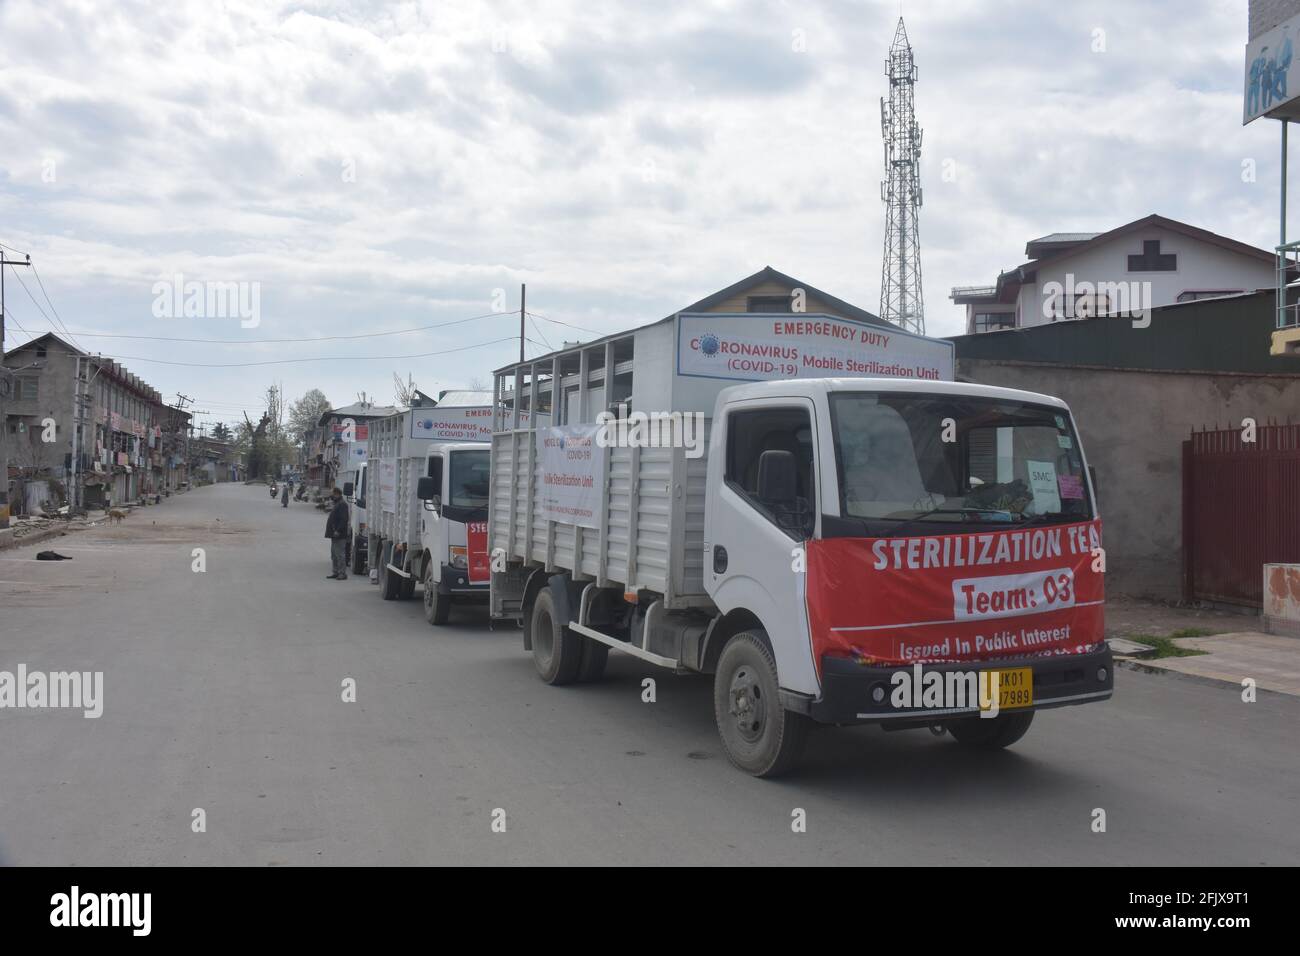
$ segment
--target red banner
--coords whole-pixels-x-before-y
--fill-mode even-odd
[[[880,665],[951,662],[1081,652],[1103,639],[1103,583],[1100,520],[1084,523],[955,535],[879,538],[832,538],[807,542],[807,606],[814,656],[819,668],[824,654]]]
[[[471,584],[489,583],[490,579],[490,565],[487,548],[487,522],[467,522],[468,562],[468,576]]]

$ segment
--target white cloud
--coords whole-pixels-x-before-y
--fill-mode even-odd
[[[403,328],[487,312],[495,288],[507,288],[512,307],[523,280],[535,311],[608,332],[654,319],[768,264],[875,311],[883,234],[879,97],[887,91],[882,65],[897,17],[896,3],[520,3],[203,2],[102,4],[8,0],[0,19],[0,241],[31,251],[65,320],[75,329],[167,335],[277,337]],[[1026,239],[1059,229],[1104,229],[1155,211],[1267,247],[1276,235],[1276,125],[1239,126],[1240,93],[1245,3],[961,2],[909,6],[906,10],[920,74],[916,108],[925,133],[922,254],[930,331],[959,332],[960,312],[947,298],[951,285],[983,282],[1021,260]],[[387,399],[394,367],[431,391],[481,378],[515,354],[508,344],[434,360],[203,371],[137,362],[131,367],[163,391],[198,391],[254,406],[273,373],[293,396],[317,386],[341,404],[362,389]],[[188,361],[432,351],[512,334],[509,317],[373,343],[241,348],[83,339],[106,352]],[[147,315],[152,281],[177,270],[191,277],[260,281],[265,318],[259,329],[165,325]],[[45,325],[25,299],[10,299],[15,317],[30,329]],[[1257,183],[1241,183],[1242,159],[1258,161]],[[940,179],[944,159],[958,170],[955,182]],[[1105,30],[1106,52],[1093,52],[1095,30]],[[543,325],[553,343],[574,332]]]

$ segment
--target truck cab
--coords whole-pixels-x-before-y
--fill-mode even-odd
[[[1105,699],[1112,694],[1111,658],[1103,638],[1103,551],[1090,476],[1067,405],[1048,396],[983,386],[898,380],[812,379],[730,387],[718,397],[710,446],[705,524],[705,587],[723,617],[752,621],[765,637],[779,691],[790,712],[821,722],[941,726],[984,745],[1006,746],[1024,733],[1035,710]],[[917,695],[900,704],[898,673],[910,681],[919,666],[928,673],[996,673],[1004,692],[990,720],[975,699],[932,708]],[[720,653],[718,681],[727,686],[728,718],[719,727],[732,753],[756,753],[752,734],[761,688],[736,676],[755,669],[743,657],[729,664]]]
[[[424,475],[418,483],[417,496],[420,500],[420,559],[413,571],[422,583],[426,616],[431,624],[445,624],[453,603],[487,603],[490,578],[487,551],[487,518],[490,477],[489,448],[483,442],[436,443],[429,449]]]
[[[353,494],[350,500],[350,525],[352,573],[358,575],[365,573],[368,559],[368,527],[366,511],[367,501],[367,465],[364,461],[359,463],[350,476]]]

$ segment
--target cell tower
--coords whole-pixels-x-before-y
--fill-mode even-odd
[[[881,99],[881,117],[887,179],[882,182],[882,199],[886,206],[886,228],[882,269],[880,316],[906,330],[923,335],[925,330],[919,247],[918,211],[922,201],[919,173],[922,133],[914,118],[914,89],[917,73],[903,20],[900,16],[886,64],[886,73],[890,82],[889,100]]]

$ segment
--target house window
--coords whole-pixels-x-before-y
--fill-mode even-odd
[[[972,326],[972,331],[977,333],[1001,329],[1015,328],[1015,317],[1013,312],[978,312],[973,315]]]
[[[747,300],[747,313],[788,313],[792,311],[791,296],[772,296],[750,296]]]
[[[26,377],[24,378],[19,378],[17,384],[17,399],[23,401],[35,401],[38,397],[38,379],[34,377]]]
[[[1072,298],[1068,298],[1063,294],[1053,299],[1051,321],[1089,318],[1107,314],[1110,308],[1108,294],[1077,294]]]
[[[44,346],[38,346],[36,353],[36,358],[47,358],[47,348]]]
[[[1180,293],[1175,300],[1179,303],[1239,294],[1245,290],[1237,289],[1224,289],[1222,290],[1190,290]]]
[[[1160,240],[1144,240],[1142,255],[1128,255],[1128,272],[1144,272],[1177,271],[1177,254],[1161,253],[1160,248]]]

